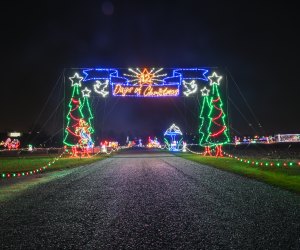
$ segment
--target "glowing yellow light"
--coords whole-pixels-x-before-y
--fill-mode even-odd
[[[134,71],[131,67],[127,70],[131,72],[134,74],[124,74],[125,76],[129,76],[131,79],[128,81],[130,82],[142,85],[145,84],[155,84],[158,82],[163,82],[163,79],[159,79],[162,77],[166,76],[168,74],[158,74],[159,72],[163,70],[163,68],[161,68],[157,70],[154,68],[153,68],[150,70],[146,69],[148,68],[143,68],[143,70],[136,68]]]

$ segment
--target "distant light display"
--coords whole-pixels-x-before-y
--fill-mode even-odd
[[[158,137],[154,137],[154,139],[150,139],[152,138],[150,137],[148,138],[148,142],[146,146],[148,148],[161,148],[161,145],[157,138]]]
[[[12,140],[9,136],[5,141],[0,142],[0,145],[4,146],[2,147],[9,149],[7,150],[12,150],[19,149],[20,145],[20,141],[17,139],[16,138]]]
[[[174,124],[173,124],[165,131],[164,136],[164,141],[169,151],[180,151],[182,148],[182,135],[183,135],[179,127]]]
[[[10,137],[21,137],[22,135],[22,133],[20,132],[9,132],[8,135]]]

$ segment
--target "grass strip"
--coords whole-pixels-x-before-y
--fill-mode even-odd
[[[296,165],[292,167],[260,166],[255,166],[247,164],[248,163],[238,161],[235,159],[227,157],[216,157],[204,156],[187,153],[178,153],[176,155],[188,160],[207,165],[223,170],[258,180],[272,185],[278,187],[300,194],[300,167]],[[255,161],[259,161],[259,159],[252,159]]]

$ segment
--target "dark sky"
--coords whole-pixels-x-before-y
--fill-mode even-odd
[[[52,127],[62,122],[62,115],[60,110],[45,124],[51,113],[59,103],[61,90],[59,84],[53,89],[64,68],[79,67],[118,67],[125,68],[130,66],[181,67],[221,67],[227,73],[229,97],[228,107],[232,133],[263,133],[267,134],[282,133],[295,133],[300,132],[298,67],[299,49],[299,21],[298,8],[288,1],[263,3],[259,1],[123,1],[119,0],[105,1],[41,1],[37,4],[32,1],[6,1],[1,1],[1,45],[2,77],[0,106],[1,110],[0,132],[16,130],[27,131],[37,126],[53,131]],[[186,132],[197,132],[197,109],[183,110],[187,106],[196,104],[191,101],[179,100],[123,100],[109,99],[106,104],[101,101],[95,106],[98,116],[96,120],[97,126],[105,130],[114,130],[120,132],[137,134],[143,131],[150,134],[167,128],[171,122],[179,123]],[[241,92],[247,102],[242,99]]]

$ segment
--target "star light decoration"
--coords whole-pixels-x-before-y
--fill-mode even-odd
[[[71,79],[72,85],[71,85],[72,87],[77,85],[77,86],[81,87],[81,82],[83,78],[84,77],[79,76],[78,72],[77,74],[76,72],[73,77],[69,77],[70,81]]]
[[[204,96],[209,96],[209,94],[210,90],[205,87],[204,88],[200,90],[203,97]]]
[[[90,97],[91,90],[90,90],[86,87],[84,87],[86,88],[81,91],[82,92],[82,96],[85,97]]]
[[[145,84],[157,84],[157,82],[164,82],[162,81],[164,80],[159,78],[166,76],[168,74],[157,74],[163,70],[163,68],[161,68],[157,70],[154,68],[153,67],[150,71],[146,68],[145,68],[142,70],[138,68],[137,68],[134,70],[130,68],[127,70],[131,72],[134,74],[123,74],[126,76],[133,78],[128,81],[134,83],[135,85],[140,84],[140,85]]]
[[[96,81],[96,84],[92,85],[94,86],[94,91],[99,94],[103,96],[101,97],[106,97],[109,93],[109,91],[107,89],[109,82],[109,80],[105,80],[105,82]]]
[[[186,82],[184,79],[183,81],[183,85],[186,90],[182,93],[186,96],[190,96],[189,95],[194,93],[198,90],[196,89],[198,88],[196,82],[195,84],[195,80],[190,81],[192,82]]]
[[[222,76],[218,76],[216,72],[213,72],[213,74],[207,78],[210,80],[210,85],[211,85],[215,84],[220,85],[220,81],[222,78]]]

